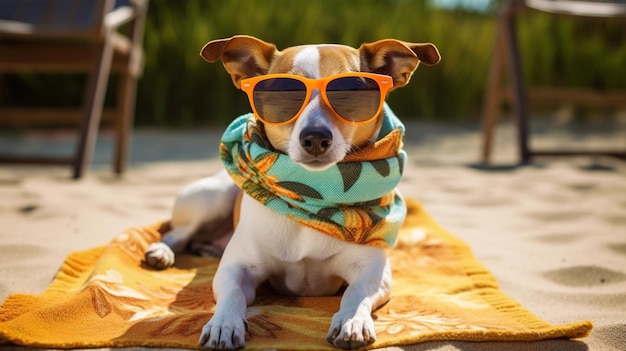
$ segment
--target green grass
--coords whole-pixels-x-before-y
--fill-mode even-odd
[[[244,93],[236,89],[220,63],[207,63],[199,55],[200,49],[210,40],[241,34],[253,35],[277,45],[279,49],[289,46],[310,43],[340,43],[357,47],[362,43],[385,38],[394,38],[414,42],[433,42],[439,49],[443,60],[434,67],[420,66],[407,86],[392,93],[388,102],[402,118],[450,120],[477,119],[481,109],[494,37],[495,19],[492,13],[482,14],[458,10],[452,11],[434,9],[424,0],[367,0],[349,1],[327,0],[304,1],[296,0],[191,0],[179,1],[153,0],[150,4],[144,44],[146,55],[144,76],[139,85],[136,108],[137,125],[184,127],[226,124],[240,114],[250,110]],[[625,70],[626,66],[626,30],[621,22],[592,20],[576,21],[535,14],[519,20],[521,46],[524,54],[523,65],[527,82],[537,85],[567,84],[573,86],[592,86],[599,89],[626,88]],[[50,89],[50,85],[27,76],[26,81],[16,83],[14,78],[8,79],[10,94],[0,93],[0,100],[14,100],[22,95],[15,86],[28,89],[39,86],[50,93],[40,94],[32,103],[46,99],[61,103],[73,95],[81,97],[80,89],[74,89],[75,83],[64,84],[68,89]]]
[[[489,17],[458,12],[438,11],[430,8],[425,1],[382,1],[378,0],[344,1],[323,0],[310,2],[278,0],[251,1],[245,0],[213,1],[189,0],[184,2],[153,1],[151,6],[145,41],[146,53],[146,75],[140,86],[136,120],[141,124],[169,124],[188,126],[210,123],[226,123],[238,115],[249,110],[244,94],[235,89],[220,63],[210,64],[201,59],[198,54],[203,45],[210,40],[240,34],[252,35],[276,44],[279,48],[306,43],[340,43],[357,47],[362,43],[385,38],[394,38],[415,42],[434,42],[444,58],[438,66],[419,68],[408,86],[393,93],[389,100],[396,112],[404,116],[431,118],[463,116],[476,112],[480,104],[492,44],[493,22]]]

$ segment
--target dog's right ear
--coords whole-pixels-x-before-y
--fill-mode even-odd
[[[392,90],[406,85],[420,62],[430,66],[438,63],[441,58],[436,46],[430,43],[413,43],[392,39],[385,39],[372,43],[364,43],[359,49],[361,57],[361,70],[369,72],[387,75],[393,77],[393,86]]]
[[[200,54],[207,62],[215,62],[221,58],[226,71],[231,75],[234,85],[240,89],[240,81],[246,78],[266,74],[269,68],[271,62],[277,50],[276,46],[251,36],[242,35],[238,35],[230,38],[215,40],[208,43],[201,50]]]

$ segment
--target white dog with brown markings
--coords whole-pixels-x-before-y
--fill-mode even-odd
[[[302,296],[334,295],[345,286],[339,310],[332,318],[327,338],[329,342],[342,349],[353,349],[368,345],[376,341],[372,312],[390,299],[391,273],[384,245],[369,245],[341,240],[271,208],[244,190],[242,198],[240,187],[249,178],[234,176],[223,172],[188,185],[178,196],[172,216],[172,230],[146,251],[146,262],[153,267],[163,269],[173,265],[175,254],[194,247],[222,257],[213,282],[216,305],[214,315],[202,330],[198,343],[205,349],[231,350],[244,347],[247,327],[246,307],[254,302],[256,287],[267,280],[278,293]],[[201,56],[210,63],[221,59],[235,86],[248,93],[256,121],[269,143],[268,147],[287,157],[302,170],[320,174],[348,158],[353,153],[373,145],[380,137],[385,111],[384,100],[388,92],[406,85],[420,62],[430,66],[439,63],[440,57],[435,45],[428,43],[412,43],[389,39],[363,44],[358,49],[341,45],[307,45],[292,47],[279,51],[274,45],[249,36],[235,36],[210,42],[201,50]],[[232,223],[234,215],[239,217],[236,226]]]

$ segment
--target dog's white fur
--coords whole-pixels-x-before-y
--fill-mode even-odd
[[[254,302],[256,286],[267,280],[278,293],[305,296],[333,295],[346,284],[339,310],[332,319],[327,338],[334,345],[346,349],[362,347],[376,341],[371,312],[390,299],[391,273],[385,250],[341,241],[297,223],[263,205],[245,194],[241,200],[239,221],[234,232],[231,223],[239,189],[225,172],[198,181],[183,189],[177,199],[172,216],[172,230],[145,252],[148,265],[161,269],[173,266],[175,253],[181,252],[203,232],[209,236],[210,246],[202,245],[201,241],[195,246],[218,254],[225,247],[213,284],[216,306],[214,315],[202,330],[199,342],[204,349],[236,349],[244,346],[247,323],[245,315],[246,307]],[[387,74],[394,78],[394,88],[405,85],[420,61],[430,64],[439,62],[439,55],[433,44],[412,44],[390,39],[371,44],[364,44],[359,50],[339,45],[300,46],[279,51],[274,46],[252,37],[238,36],[208,43],[201,55],[211,63],[221,57],[236,86],[251,72],[299,74],[313,79],[350,71],[366,71]],[[314,95],[302,115],[291,125],[274,129],[267,127],[268,138],[275,148],[287,154],[296,162],[311,170],[325,169],[342,160],[351,149],[365,146],[376,139],[380,126],[380,117],[369,125],[350,126],[337,121],[318,96]],[[322,155],[313,155],[303,150],[298,136],[310,127],[324,128],[332,133],[332,145]]]

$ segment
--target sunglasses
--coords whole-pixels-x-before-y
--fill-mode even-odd
[[[247,94],[254,113],[258,119],[270,125],[280,125],[289,123],[297,119],[311,99],[313,90],[318,90],[324,102],[341,121],[350,124],[361,124],[369,122],[378,116],[382,109],[387,92],[393,85],[393,80],[390,76],[361,72],[339,74],[321,79],[312,79],[290,74],[272,74],[243,79],[241,83],[241,89]]]

